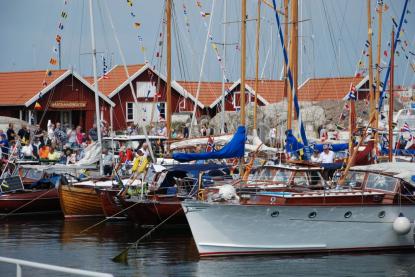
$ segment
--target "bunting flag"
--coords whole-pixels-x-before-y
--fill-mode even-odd
[[[62,37],[60,35],[56,35],[56,38],[55,39],[57,43],[61,43]]]
[[[406,122],[405,122],[400,131],[403,132],[411,132],[411,130],[408,123]]]
[[[127,0],[127,2],[128,6],[132,7],[133,5],[133,1],[131,0]]]
[[[55,58],[51,58],[49,62],[51,65],[57,65],[57,60]]]
[[[61,17],[65,19],[66,19],[68,15],[66,15],[68,14],[64,11],[61,12]]]
[[[47,77],[48,76],[52,76],[52,71],[48,69],[46,72]]]
[[[134,28],[138,29],[139,27],[140,29],[141,23],[137,22],[136,22],[134,24]]]
[[[210,13],[206,12],[200,12],[201,16],[204,17],[210,16]]]
[[[109,76],[107,75],[108,71],[108,67],[107,65],[106,58],[103,54],[102,56],[103,72],[103,79],[109,79]]]
[[[132,11],[130,14],[132,17],[136,17],[136,16]]]
[[[350,86],[350,89],[346,96],[342,99],[347,101],[351,100],[357,100],[357,92],[356,88],[352,83]]]
[[[385,57],[388,57],[388,53],[387,50],[386,51],[385,49],[383,53]]]
[[[38,110],[36,111],[42,110],[42,108],[41,104],[37,101],[36,101],[34,106],[34,110]]]
[[[63,30],[64,27],[62,23],[60,23],[59,22],[58,29]]]

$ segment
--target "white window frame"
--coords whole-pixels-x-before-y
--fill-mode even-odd
[[[151,82],[145,81],[137,81],[136,84],[136,92],[137,98],[154,98],[157,92],[156,90],[157,88]],[[150,92],[147,97],[148,90],[150,90]],[[145,91],[143,93],[143,87]]]
[[[133,122],[134,120],[134,102],[126,102],[126,112],[125,110],[126,116],[126,122]],[[131,118],[130,120],[129,116],[129,109],[132,109]],[[129,104],[131,104],[131,108],[129,108]]]
[[[238,107],[236,104],[236,97],[239,93],[240,96],[240,91],[235,91],[233,94],[232,102],[234,109],[236,109],[240,108],[240,104]],[[248,98],[246,98],[246,104],[251,103],[251,92],[250,94],[249,90],[245,90],[245,92],[248,96]]]
[[[179,101],[179,110],[180,112],[185,111],[186,111],[186,98],[183,98],[183,99]]]

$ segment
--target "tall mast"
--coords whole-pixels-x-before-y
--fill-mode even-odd
[[[372,35],[373,33],[371,23],[371,0],[367,0],[367,17],[368,39],[368,61],[369,81],[369,93],[370,111],[370,115],[372,115],[375,110],[374,98],[373,87],[373,70],[372,63],[373,65],[372,58]]]
[[[93,70],[94,83],[95,105],[95,111],[96,123],[97,129],[98,141],[102,148],[101,124],[100,115],[99,103],[98,86],[97,74],[96,59],[96,48],[95,43],[94,28],[93,9],[92,0],[89,0],[90,25],[91,41],[92,52]],[[101,154],[100,156],[100,174],[103,174],[103,167]]]
[[[226,97],[225,88],[225,76],[222,76],[222,92],[221,111],[221,133],[224,133],[225,115],[225,95]],[[223,67],[226,68],[226,34],[227,24],[223,24]],[[224,0],[224,7],[223,22],[226,22],[227,16],[227,0]]]
[[[166,6],[167,36],[167,66],[166,89],[166,102],[167,100],[166,109],[166,121],[167,135],[167,139],[170,140],[171,138],[171,113],[172,115],[171,106],[171,52],[171,4],[172,0],[166,0]]]
[[[284,30],[284,48],[287,49],[288,47],[288,40],[289,42],[288,35],[288,23],[289,19],[288,10],[289,12],[288,4],[289,6],[288,0],[284,0],[284,23],[285,21]],[[284,73],[284,99],[287,100],[287,104],[288,102],[287,98],[288,94],[288,83],[287,70],[287,66],[285,62],[284,63],[283,71]]]
[[[255,70],[255,91],[254,112],[254,119],[253,130],[254,130],[253,134],[256,135],[257,133],[257,99],[259,80],[258,81],[259,67],[259,44],[260,34],[261,14],[261,0],[258,0],[257,10],[257,14],[256,35],[256,53],[255,57],[256,61]]]
[[[241,25],[241,72],[240,93],[240,119],[241,125],[245,125],[245,84],[246,62],[246,0],[242,0],[242,4]]]
[[[376,79],[375,100],[375,104],[376,106],[379,102],[379,95],[381,90],[380,81],[380,73],[381,53],[381,49],[382,29],[382,25],[383,5],[379,4],[377,9],[378,17],[378,22],[377,43],[377,59],[376,64],[377,62]],[[375,126],[376,130],[379,126],[379,113],[376,113],[375,118]],[[376,146],[379,139],[378,132],[376,132],[375,135],[375,144]]]
[[[390,83],[389,104],[388,125],[388,133],[389,147],[388,158],[389,162],[392,162],[394,145],[393,144],[393,122],[394,100],[394,95],[393,91],[394,85],[394,64],[395,48],[394,44],[395,34],[394,29],[392,29],[391,47],[390,78]]]
[[[287,112],[288,114],[287,125],[287,129],[292,129],[293,107],[293,95],[297,92],[298,82],[298,0],[291,0],[291,37],[289,67],[291,71],[293,80],[293,87],[290,91],[288,95],[288,108]]]

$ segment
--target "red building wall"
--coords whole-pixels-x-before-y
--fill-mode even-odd
[[[110,99],[115,103],[113,114],[113,125],[115,131],[123,130],[127,128],[127,127],[130,122],[126,122],[126,102],[135,102],[131,92],[129,85],[128,85]],[[153,81],[158,88],[157,94],[161,96],[156,99],[154,98],[137,98],[138,102],[143,103],[149,103],[166,102],[166,83],[160,79],[158,86],[157,84],[158,80],[156,75],[149,70],[148,71],[141,74],[132,82],[135,90],[136,88],[136,82],[148,82]],[[193,113],[194,104],[190,98],[185,98],[179,93],[174,89],[172,87],[172,96],[171,107],[172,113],[181,113],[186,112]],[[208,112],[202,110],[198,107],[196,112],[196,116],[199,116]],[[180,109],[179,101],[186,101],[185,109]],[[107,116],[109,118],[109,112]]]

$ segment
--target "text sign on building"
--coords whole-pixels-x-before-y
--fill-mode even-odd
[[[86,108],[87,104],[87,102],[85,101],[53,101],[52,103],[51,101],[50,107],[56,109],[75,109]]]

